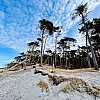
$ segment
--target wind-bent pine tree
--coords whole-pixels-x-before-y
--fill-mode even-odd
[[[28,47],[29,45],[32,49],[30,53],[30,58],[29,56],[30,64],[31,64],[32,57],[32,53],[33,53],[35,47],[39,46],[39,43],[37,41],[35,42],[28,43]]]
[[[16,60],[16,64],[17,63],[21,62],[22,58],[22,56],[16,56],[14,59]]]
[[[23,52],[20,53],[20,54],[22,57],[22,61],[26,58],[26,54]]]
[[[75,9],[75,12],[73,16],[72,15],[72,20],[76,18],[77,16],[81,17],[82,21],[81,19],[83,26],[84,24],[84,27],[88,41],[90,45],[91,53],[92,51],[92,56],[94,64],[95,70],[98,70],[98,64],[95,56],[94,51],[92,47],[91,41],[89,35],[88,30],[86,26],[86,19],[88,12],[87,3],[80,5],[76,8],[78,9]]]
[[[42,67],[43,55],[43,51],[44,39],[46,32],[48,35],[52,35],[53,33],[54,28],[53,27],[53,23],[45,19],[43,19],[38,22],[40,23],[39,27],[42,32],[41,37],[41,43],[42,41],[41,46],[41,59],[40,64]]]

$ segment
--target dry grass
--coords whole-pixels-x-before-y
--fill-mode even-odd
[[[90,68],[84,69],[68,70],[56,68],[55,71],[56,71],[55,75],[53,74],[48,74],[48,76],[50,79],[51,82],[52,80],[54,85],[58,85],[62,82],[66,82],[69,84],[64,85],[60,90],[60,92],[64,92],[65,93],[71,91],[77,91],[83,93],[84,92],[88,92],[86,93],[91,94],[95,96],[100,95],[100,87],[92,86],[91,84],[91,86],[86,82],[81,79],[75,78],[65,78],[62,76],[56,76],[57,73],[66,73],[67,71],[67,75],[69,73],[74,73],[72,74],[76,73],[85,72],[89,72],[94,71],[95,73],[95,70]],[[48,84],[46,88],[44,85],[39,86],[44,89],[47,89],[48,88]],[[45,68],[44,66],[42,69],[43,70],[47,69],[50,70],[50,67]],[[42,84],[42,81],[40,81],[40,84]]]
[[[0,77],[4,76],[3,75],[3,73],[0,73]]]
[[[60,92],[67,93],[69,90],[66,84],[64,84],[64,85],[60,90]]]
[[[39,83],[37,85],[43,90],[44,90],[48,91],[49,85],[48,83],[41,79],[40,79]]]
[[[65,84],[61,87],[60,92],[64,92],[65,93],[71,91],[77,91],[81,93],[85,92],[92,95],[96,96],[100,95],[100,87],[90,85],[89,83],[82,80],[83,79],[75,78],[63,78],[62,76],[58,76],[51,75],[47,76],[53,81],[53,84],[58,85],[63,82],[66,82],[66,84]]]
[[[98,70],[94,70],[94,68],[86,68],[78,69],[74,69],[70,70],[72,69],[67,69],[67,70],[59,68],[56,68],[54,69],[55,73],[59,73],[57,74],[62,73],[66,74],[67,72],[67,74],[70,73],[74,73],[87,72],[96,72]],[[38,67],[39,69],[44,70],[48,70],[50,73],[52,69],[52,66],[48,65],[43,65],[43,67]],[[100,67],[99,70],[98,71],[100,71]]]
[[[75,90],[82,93],[84,92],[88,92],[86,93],[91,94],[95,96],[100,95],[100,87],[92,86],[91,86],[86,82],[81,79],[75,78],[68,78],[67,81],[67,83],[63,85],[63,86],[60,90],[60,92],[64,92],[65,93],[71,91],[75,91]]]

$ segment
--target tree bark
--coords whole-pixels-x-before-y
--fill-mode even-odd
[[[48,35],[47,35],[44,42],[43,54],[44,55],[45,48],[47,37],[48,39]]]
[[[60,68],[61,66],[61,56],[60,58]]]
[[[55,69],[56,67],[56,54],[57,42],[57,37],[56,35],[55,46]]]
[[[84,26],[87,36],[88,41],[90,45],[91,53],[92,51],[92,56],[94,63],[95,70],[98,70],[98,65],[94,52],[94,50],[93,50],[90,38],[88,34],[88,32],[84,19],[83,20]]]
[[[30,59],[30,62],[29,62],[31,65],[32,55],[32,54],[34,50],[34,46],[32,44],[32,48],[29,59]]]
[[[91,65],[89,55],[87,42],[87,32],[86,34],[86,44],[87,54],[88,66],[90,69],[91,67]]]
[[[42,35],[42,39],[41,50],[41,59],[40,64],[42,67],[43,55],[43,43],[44,35],[44,31],[43,29]]]
[[[67,70],[67,51],[66,53],[66,65],[65,66]]]

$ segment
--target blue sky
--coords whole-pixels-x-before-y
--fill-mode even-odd
[[[81,39],[82,36],[78,34],[77,28],[79,28],[79,25],[77,24],[80,19],[78,17],[77,19],[73,21],[71,20],[71,16],[78,5],[83,3],[88,2],[88,9],[92,11],[89,15],[88,17],[90,20],[94,18],[95,17],[100,17],[100,0],[0,0],[0,67],[2,67],[6,64],[13,60],[15,56],[18,56],[20,52],[26,52],[27,48],[27,43],[33,41],[35,41],[38,36],[38,32],[36,27],[38,26],[39,22],[39,20],[44,18],[53,22],[55,26],[61,25],[63,27],[61,35],[62,34],[59,38],[59,39],[65,36],[70,36],[75,38],[78,40],[78,44],[80,45],[84,45],[84,39]],[[47,43],[47,48],[52,47],[51,42],[54,41],[54,37],[49,37],[47,41],[49,41],[48,45]]]

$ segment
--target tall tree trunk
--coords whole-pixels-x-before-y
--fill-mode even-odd
[[[29,62],[31,65],[32,55],[32,54],[34,50],[34,46],[32,44],[32,48],[29,59],[30,59],[30,62]]]
[[[54,58],[52,58],[53,62],[52,60],[52,74],[54,71]]]
[[[43,42],[44,38],[44,30],[43,30],[42,34],[42,38],[41,51],[41,59],[40,64],[42,67],[43,55],[43,46],[44,42],[43,44],[44,40]]]
[[[50,57],[50,63],[52,66],[53,61],[52,60],[52,54]]]
[[[56,67],[56,54],[57,42],[57,37],[56,35],[55,46],[55,69]]]
[[[65,66],[67,70],[67,51],[66,53],[66,65]]]
[[[70,61],[71,63],[70,58],[71,58],[70,51],[70,43],[68,44],[69,46],[69,68],[70,66]]]
[[[61,55],[60,57],[60,68],[61,66]]]
[[[87,42],[87,32],[86,34],[86,44],[87,54],[88,66],[90,69],[91,67],[90,59],[89,55]]]
[[[46,45],[46,41],[48,37],[48,35],[47,35],[44,42],[43,54],[44,56],[45,45]]]
[[[69,68],[70,66],[70,51],[69,53]]]
[[[92,51],[92,56],[94,64],[95,70],[98,70],[98,64],[95,56],[94,51],[92,47],[91,41],[89,35],[88,36],[88,32],[85,22],[83,17],[83,19],[84,27],[86,32],[88,41],[90,45],[91,53]]]

